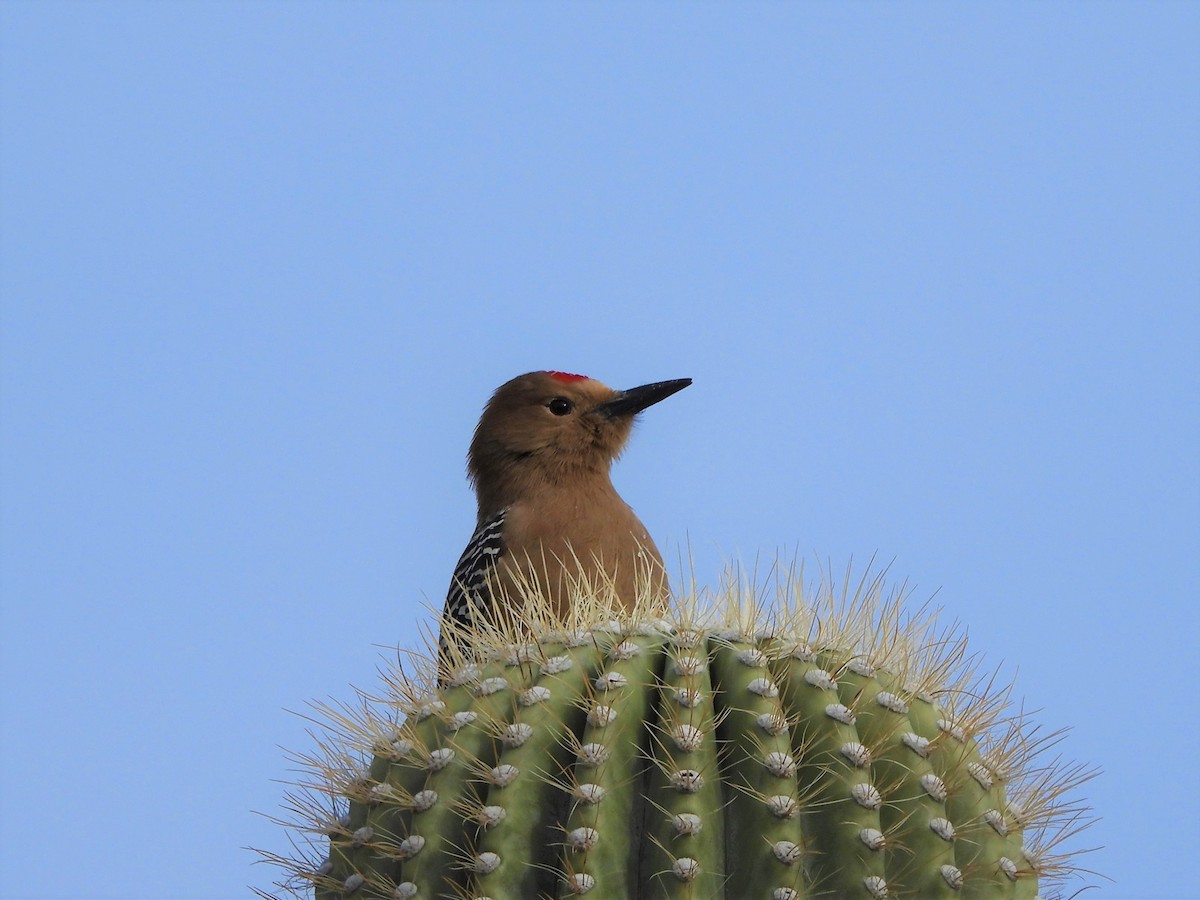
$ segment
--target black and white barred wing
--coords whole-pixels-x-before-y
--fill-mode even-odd
[[[502,534],[507,509],[503,509],[487,519],[476,529],[456,566],[443,612],[443,622],[451,620],[469,629],[482,619],[486,620],[489,615],[492,601],[487,585],[487,577],[505,551]],[[446,642],[444,626],[439,643],[445,648]]]

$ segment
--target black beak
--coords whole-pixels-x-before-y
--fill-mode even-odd
[[[632,416],[687,387],[693,382],[690,378],[685,378],[642,385],[619,393],[617,397],[597,407],[597,411],[609,418]]]

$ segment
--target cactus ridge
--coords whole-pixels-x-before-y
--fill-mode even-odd
[[[903,591],[886,591],[881,577],[862,579],[853,594],[824,586],[807,600],[796,577],[779,579],[771,605],[762,602],[764,591],[732,578],[713,596],[692,590],[663,608],[621,610],[605,585],[579,585],[570,621],[558,621],[538,596],[523,596],[510,617],[472,635],[471,656],[460,652],[439,687],[432,661],[386,670],[382,697],[363,696],[358,706],[315,705],[327,728],[314,754],[296,757],[309,776],[288,795],[289,824],[304,835],[294,859],[262,854],[285,869],[281,894],[335,898],[649,898],[1034,898],[1081,872],[1064,848],[1090,820],[1075,792],[1095,772],[1048,756],[1063,731],[1045,732],[1011,709],[1011,688],[983,675],[959,628],[940,628],[929,609],[905,612]]]

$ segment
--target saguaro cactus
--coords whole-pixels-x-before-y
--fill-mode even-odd
[[[733,583],[708,602],[689,596],[669,610],[615,611],[604,590],[582,585],[571,622],[552,621],[537,597],[523,598],[523,613],[474,638],[474,660],[461,659],[438,687],[431,662],[408,676],[387,672],[384,696],[352,709],[323,708],[336,733],[304,760],[311,776],[289,799],[314,845],[310,858],[277,861],[291,872],[280,888],[326,900],[354,898],[655,898],[1033,898],[1073,870],[1061,844],[1084,824],[1087,808],[1068,796],[1091,772],[1044,758],[1061,733],[1046,734],[1009,709],[1010,688],[978,677],[960,632],[938,630],[932,615],[904,616],[902,599],[872,580],[851,597],[825,589],[806,602],[796,581],[786,580],[768,608],[751,589]]]

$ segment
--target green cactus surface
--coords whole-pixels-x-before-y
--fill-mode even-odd
[[[691,593],[668,609],[621,611],[601,592],[582,588],[571,622],[552,621],[536,598],[523,598],[521,615],[479,634],[440,680],[432,664],[386,672],[384,689],[354,708],[321,708],[330,725],[317,754],[300,757],[310,775],[288,799],[312,851],[296,859],[268,858],[288,869],[280,890],[323,900],[347,898],[640,898],[1035,898],[1076,871],[1063,843],[1086,824],[1087,808],[1069,796],[1092,772],[1047,756],[1062,732],[1046,733],[1010,710],[1011,687],[981,676],[958,630],[938,630],[933,615],[905,616],[903,598],[868,580],[853,597],[824,588],[809,602],[793,579],[784,581],[771,598],[734,582],[708,599]]]

